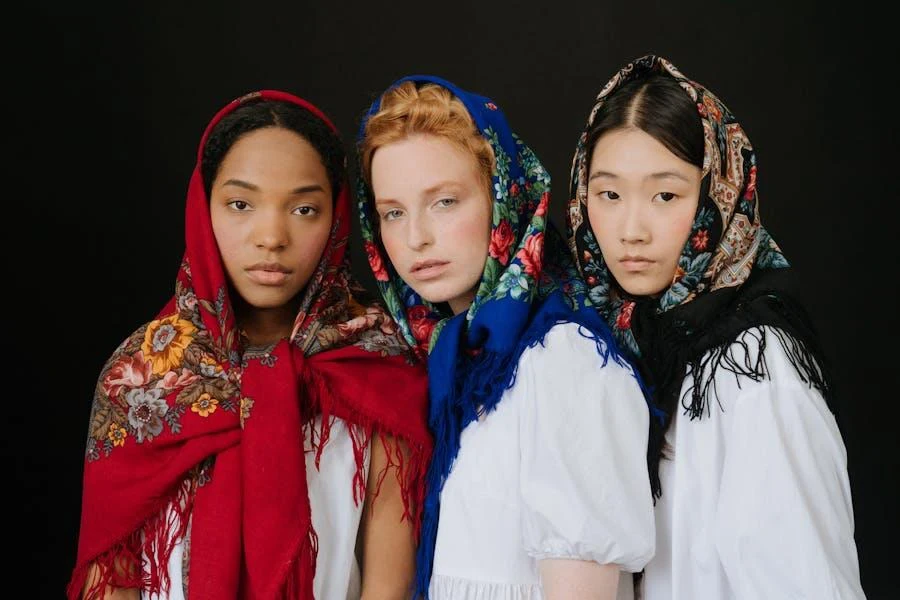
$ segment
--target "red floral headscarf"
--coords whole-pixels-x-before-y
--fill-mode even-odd
[[[242,348],[220,254],[214,236],[200,166],[203,150],[211,131],[224,116],[248,101],[284,101],[300,106],[334,128],[317,107],[284,92],[260,91],[235,100],[217,114],[203,136],[188,192],[186,218],[186,252],[176,280],[175,295],[155,319],[139,328],[116,351],[102,370],[95,393],[88,437],[78,558],[68,590],[69,598],[80,598],[91,563],[101,566],[102,577],[89,591],[89,597],[98,596],[106,585],[158,592],[168,586],[167,563],[174,544],[190,528],[190,598],[311,598],[317,551],[307,487],[303,428],[322,415],[322,427],[312,435],[318,462],[334,416],[349,422],[357,469],[347,489],[359,503],[365,492],[364,454],[374,431],[387,443],[403,443],[390,449],[389,460],[398,470],[406,516],[419,523],[423,492],[423,478],[432,445],[426,427],[427,379],[390,317],[377,306],[366,306],[358,300],[361,289],[351,278],[347,257],[349,196],[344,184],[337,194],[330,239],[303,295],[291,337],[264,351]]]

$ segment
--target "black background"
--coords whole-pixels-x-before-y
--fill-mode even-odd
[[[847,447],[863,585],[870,598],[891,598],[894,541],[897,533],[896,500],[887,494],[897,479],[896,304],[897,100],[886,89],[895,85],[896,53],[885,17],[862,4],[780,3],[769,6],[740,2],[595,2],[495,3],[458,1],[444,4],[387,2],[370,4],[245,2],[237,5],[154,2],[145,6],[43,7],[25,41],[9,45],[21,33],[18,21],[6,21],[8,71],[18,88],[7,92],[5,118],[15,160],[4,177],[24,189],[5,202],[9,259],[6,322],[14,368],[7,376],[26,380],[7,388],[9,433],[5,442],[15,468],[16,503],[6,520],[26,527],[18,557],[40,575],[29,579],[34,597],[61,598],[77,548],[83,452],[93,388],[102,365],[120,341],[158,311],[171,294],[183,247],[184,199],[201,133],[215,112],[234,97],[261,88],[283,89],[308,99],[331,116],[351,148],[363,109],[392,81],[406,74],[430,72],[493,99],[505,112],[513,128],[536,152],[553,177],[553,220],[562,225],[571,155],[595,95],[619,67],[646,53],[660,54],[718,95],[739,119],[757,150],[762,219],[793,265],[836,372],[839,421]],[[361,281],[373,282],[357,242],[352,253]]]

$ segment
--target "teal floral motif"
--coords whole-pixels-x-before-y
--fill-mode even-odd
[[[664,311],[680,304],[687,298],[700,282],[713,255],[708,251],[693,258],[683,255],[679,259],[678,266],[676,270],[676,280],[666,291],[660,300],[660,309]]]
[[[495,298],[502,298],[508,294],[514,299],[520,299],[523,295],[528,294],[531,287],[529,283],[529,278],[522,270],[520,264],[512,264],[502,275],[495,294]]]
[[[768,268],[772,269],[779,268],[786,268],[790,266],[788,262],[768,232],[763,229],[760,235],[759,247],[757,259],[757,266],[761,268]]]

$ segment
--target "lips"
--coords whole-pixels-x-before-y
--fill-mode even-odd
[[[425,281],[439,277],[445,272],[449,264],[449,261],[433,260],[423,260],[415,263],[410,270],[410,275],[415,279],[419,281]]]
[[[261,285],[276,286],[283,284],[289,277],[292,272],[292,270],[278,263],[266,262],[261,262],[248,267],[245,271],[250,279]]]
[[[619,260],[619,264],[627,271],[632,272],[639,272],[650,268],[655,262],[645,257],[639,256],[626,256]]]

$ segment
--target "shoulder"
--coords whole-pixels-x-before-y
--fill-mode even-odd
[[[594,377],[633,378],[633,371],[631,366],[604,337],[598,335],[585,326],[572,322],[560,322],[551,327],[542,338],[523,351],[519,363],[520,369],[533,371],[544,374],[550,372],[556,373],[557,377],[568,378],[579,372],[592,373]]]
[[[823,393],[825,377],[814,355],[805,342],[792,336],[783,329],[769,326],[755,326],[740,332],[731,344],[710,352],[703,360],[704,380],[712,374],[712,385],[708,390],[724,409],[744,406],[758,408],[764,405],[769,405],[781,412],[794,410],[804,412],[811,410],[830,420],[831,410]],[[692,380],[688,374],[685,385]]]
[[[725,356],[721,357],[725,364],[755,372],[760,380],[778,384],[805,383],[809,378],[809,371],[813,370],[819,373],[820,366],[816,363],[816,358],[809,353],[804,341],[796,338],[781,328],[770,326],[755,326],[742,331],[725,351]]]

